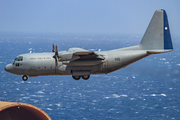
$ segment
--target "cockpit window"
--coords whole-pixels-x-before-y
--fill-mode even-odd
[[[13,62],[13,66],[15,62],[18,61],[23,61],[23,56],[19,56],[15,58]]]
[[[23,61],[23,56],[19,56],[15,58],[15,61]]]

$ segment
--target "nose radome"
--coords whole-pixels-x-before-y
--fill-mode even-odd
[[[11,64],[7,64],[9,65],[6,65],[4,69],[5,69],[5,71],[9,72],[13,69],[13,65]]]
[[[7,70],[7,64],[4,69],[5,69],[6,72]]]

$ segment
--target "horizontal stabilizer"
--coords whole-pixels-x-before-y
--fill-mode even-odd
[[[147,51],[147,53],[152,54],[156,54],[168,52],[173,51],[171,50],[150,50],[152,51]]]

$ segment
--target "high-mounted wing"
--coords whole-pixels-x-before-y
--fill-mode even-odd
[[[91,55],[95,53],[92,51],[83,51],[81,52],[76,52],[72,54],[77,55],[81,55],[79,56],[86,55]]]
[[[59,53],[59,57],[60,59],[58,60],[63,61],[71,61],[79,59],[104,59],[104,57],[103,56],[98,54],[93,51],[89,51],[81,48],[70,48],[69,50],[64,53],[60,54]]]
[[[68,51],[73,51],[73,55],[81,57],[78,59],[102,59],[103,61],[104,57],[102,55],[98,54],[93,51],[89,51],[81,48],[72,48]]]
[[[82,48],[70,48],[68,51],[72,53],[79,52],[84,52],[87,51],[85,52],[89,51]]]
[[[103,61],[101,61],[105,58],[103,56],[96,53],[92,51],[90,51],[80,48],[70,48],[67,52],[62,54],[59,56],[61,61],[62,61],[63,64],[70,66],[88,66],[97,65],[103,63]]]

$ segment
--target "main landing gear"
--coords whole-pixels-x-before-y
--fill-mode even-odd
[[[25,81],[27,81],[28,78],[27,75],[23,75],[22,79]]]
[[[73,79],[78,80],[82,77],[82,79],[87,80],[90,78],[90,75],[86,75],[82,76],[73,76],[72,75]],[[28,79],[28,76],[27,75],[23,75],[22,79],[25,81],[29,80]]]
[[[84,80],[88,80],[90,77],[90,75],[87,75],[83,76],[73,76],[72,75],[73,79],[78,80],[82,77]]]

